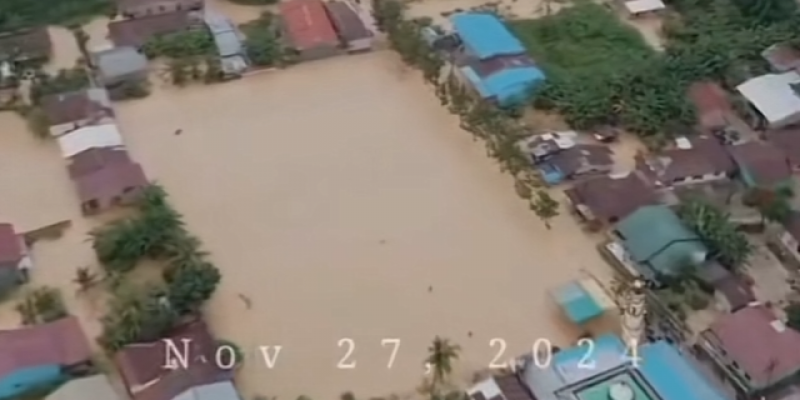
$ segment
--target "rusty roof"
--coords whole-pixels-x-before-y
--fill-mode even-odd
[[[52,42],[48,31],[46,27],[39,27],[21,31],[5,33],[0,33],[0,55],[4,52],[9,52],[13,59],[18,60],[37,59],[48,58],[52,50]]]
[[[757,305],[744,308],[734,313],[721,316],[712,324],[710,329],[711,337],[716,340],[725,352],[728,358],[735,362],[749,377],[755,387],[762,387],[779,380],[800,370],[800,333],[783,325],[770,309],[762,305]]]
[[[285,24],[285,28],[293,46],[300,51],[321,46],[339,46],[339,40],[323,4],[321,0],[287,0],[279,3],[279,9]]]
[[[49,323],[25,327],[13,330],[0,331],[0,378],[20,369],[53,364],[65,366],[76,365],[90,360],[91,354],[88,342],[76,318],[70,316]]]
[[[727,94],[721,86],[713,82],[704,81],[691,84],[688,89],[688,98],[693,103],[700,126],[707,129],[722,128],[727,125],[727,116],[734,113],[733,108],[727,96]]]
[[[364,22],[347,3],[340,1],[330,1],[324,4],[329,17],[333,24],[336,31],[343,40],[350,41],[369,38],[372,37],[372,33],[367,28]]]
[[[108,163],[97,169],[85,175],[81,175],[73,178],[81,202],[96,200],[106,203],[132,189],[141,188],[147,185],[148,181],[140,164],[133,162],[116,162],[114,163]]]
[[[800,129],[795,128],[793,129],[784,129],[765,132],[766,140],[769,142],[776,148],[783,149],[791,164],[795,167],[800,167]]]
[[[637,173],[633,172],[623,177],[603,176],[576,183],[572,188],[564,191],[573,204],[586,206],[597,219],[607,222],[614,223],[626,217],[643,206],[658,204],[658,197],[654,189],[647,184]]]
[[[639,154],[635,157],[637,168],[641,171],[650,179],[657,183],[669,186],[673,181],[694,176],[700,176],[709,174],[732,173],[735,169],[735,164],[726,151],[724,146],[713,137],[700,136],[690,138],[691,148],[686,149],[676,148],[663,151],[657,154],[647,155]]]
[[[140,18],[113,21],[108,24],[109,36],[114,45],[120,47],[124,46],[141,47],[149,40],[156,36],[177,32],[188,29],[200,21],[191,11],[177,11]]]
[[[127,151],[123,149],[104,147],[94,147],[81,152],[73,156],[69,160],[68,169],[70,177],[74,179],[81,176],[96,172],[108,165],[125,164],[131,163],[132,161]]]
[[[167,348],[163,339],[153,342],[128,345],[115,355],[114,360],[126,385],[134,400],[170,400],[192,387],[229,379],[229,374],[216,365],[216,352],[218,345],[203,321],[194,321],[176,329],[168,337],[182,350],[182,340],[186,339],[190,340],[187,361],[187,368],[167,369],[165,365]],[[133,392],[133,387],[156,381],[143,390]]]
[[[48,95],[43,97],[40,102],[42,110],[46,116],[48,121],[51,125],[58,125],[66,123],[76,122],[98,116],[115,116],[112,108],[91,97],[90,92],[91,89],[86,89],[65,93]]]
[[[729,146],[729,151],[738,164],[747,171],[755,184],[770,186],[783,182],[790,178],[792,174],[790,163],[787,155],[779,148],[769,142],[755,141],[750,141],[734,146]]]
[[[566,149],[552,156],[549,162],[555,166],[566,175],[570,176],[579,171],[580,168],[587,166],[610,167],[615,163],[612,157],[613,153],[609,147],[598,145],[577,145],[571,148]]]
[[[24,255],[23,249],[20,236],[16,233],[12,224],[8,223],[0,223],[0,266],[14,264],[20,261]]]

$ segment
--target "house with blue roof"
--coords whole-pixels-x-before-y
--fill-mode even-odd
[[[721,383],[707,379],[696,366],[673,345],[665,341],[658,341],[644,344],[638,347],[636,361],[631,356],[630,351],[620,338],[614,335],[604,335],[578,346],[562,350],[552,355],[550,362],[536,362],[534,353],[520,359],[521,368],[517,370],[519,378],[536,400],[605,400],[614,398],[614,393],[624,392],[634,395],[626,397],[639,400],[730,400]]]
[[[450,18],[455,32],[460,39],[463,47],[458,67],[458,71],[463,81],[473,88],[481,98],[494,102],[502,106],[511,106],[519,104],[527,100],[531,92],[545,80],[545,74],[534,62],[527,53],[523,45],[497,16],[486,13],[458,13]]]

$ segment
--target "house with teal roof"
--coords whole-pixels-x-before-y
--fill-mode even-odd
[[[615,228],[614,233],[632,260],[645,278],[656,279],[660,275],[675,275],[684,267],[701,265],[707,258],[708,250],[698,235],[685,225],[675,213],[666,206],[659,205],[643,206],[619,222]]]

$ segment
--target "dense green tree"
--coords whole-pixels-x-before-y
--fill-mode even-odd
[[[157,36],[146,42],[143,48],[143,52],[148,58],[167,57],[167,58],[180,59],[191,58],[200,56],[215,55],[217,50],[213,37],[208,29],[195,29]]]
[[[16,309],[21,317],[23,325],[30,325],[51,322],[66,317],[68,314],[60,292],[54,288],[43,286],[31,290],[26,293],[21,301],[17,304]]]
[[[791,190],[787,188],[783,189],[776,189],[754,188],[745,193],[744,203],[758,209],[763,221],[771,221],[781,223],[787,220],[790,216],[792,212],[792,207],[790,201],[793,194]]]
[[[41,2],[22,0],[2,0],[0,4],[0,32],[44,25],[57,25],[68,26],[83,22],[95,16],[110,15],[113,11],[113,2],[109,0],[61,0],[57,2]]]
[[[724,264],[734,268],[739,267],[745,263],[753,253],[753,247],[746,237],[730,220],[730,215],[707,202],[698,199],[683,203],[678,210],[678,214],[686,225],[696,232],[709,248],[712,256],[716,257]]]
[[[114,352],[127,344],[157,340],[175,326],[179,319],[178,315],[169,303],[166,289],[157,286],[150,285],[142,287],[125,287],[119,288],[112,298],[109,307],[109,311],[101,320],[103,331],[98,341],[104,349],[110,352]]]
[[[60,94],[76,91],[88,88],[90,83],[89,77],[87,72],[81,65],[71,69],[60,69],[56,75],[51,75],[41,72],[37,73],[31,83],[30,90],[30,96],[31,100],[34,104],[38,104],[42,97],[47,95]]]
[[[785,307],[784,311],[786,315],[787,319],[787,326],[797,331],[800,331],[800,303],[796,302],[793,302]]]
[[[164,277],[168,287],[168,296],[170,303],[174,308],[176,312],[182,315],[197,312],[202,304],[212,296],[216,289],[221,279],[220,271],[212,264],[208,262],[199,262],[192,264],[186,264],[178,266],[172,265],[168,266],[164,273]]]

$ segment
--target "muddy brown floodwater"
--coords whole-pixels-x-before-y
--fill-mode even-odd
[[[490,338],[506,339],[505,359],[525,351],[539,337],[564,345],[575,335],[561,320],[546,291],[579,275],[582,267],[604,277],[609,273],[592,244],[569,215],[558,218],[549,232],[515,195],[511,182],[486,156],[482,145],[472,141],[415,75],[403,72],[393,54],[383,52],[316,62],[220,85],[161,90],[145,100],[118,104],[117,113],[132,155],[167,189],[192,230],[202,238],[223,273],[223,284],[207,309],[215,333],[242,346],[249,357],[238,379],[245,392],[293,398],[303,393],[314,398],[331,398],[348,389],[364,396],[411,391],[420,380],[426,348],[436,334],[447,337],[464,347],[458,377],[469,377],[468,370],[486,367],[497,351],[489,346]],[[273,369],[267,368],[257,349],[265,344],[284,346]],[[356,346],[348,361],[355,361],[355,369],[336,369],[347,348],[336,343],[349,337]],[[402,341],[392,369],[387,367],[392,348],[380,345],[382,338]],[[240,293],[253,302],[249,310],[241,300]]]

